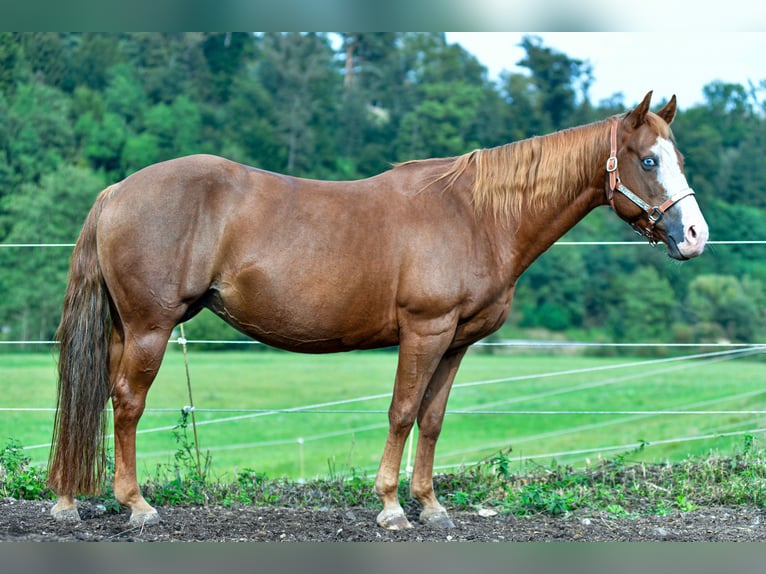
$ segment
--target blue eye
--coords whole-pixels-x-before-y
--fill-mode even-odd
[[[658,160],[654,157],[647,157],[642,159],[642,166],[647,169],[655,168],[658,164]]]

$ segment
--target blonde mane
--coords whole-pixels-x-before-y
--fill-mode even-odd
[[[571,201],[578,192],[594,178],[594,166],[602,167],[601,155],[606,162],[609,147],[607,121],[601,121],[592,124],[564,130],[549,135],[535,137],[493,148],[475,150],[455,158],[451,167],[436,180],[443,181],[448,189],[453,187],[460,177],[473,168],[472,200],[477,213],[490,213],[499,218],[518,217],[524,209],[540,210],[566,193],[566,201]]]

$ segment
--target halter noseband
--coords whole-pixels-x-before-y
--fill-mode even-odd
[[[642,210],[648,221],[648,225],[644,227],[639,226],[637,221],[629,222],[632,228],[640,235],[645,236],[653,246],[657,244],[654,229],[655,224],[661,220],[665,212],[682,199],[696,193],[688,187],[675,194],[660,205],[651,206],[622,184],[618,170],[617,147],[617,118],[613,117],[611,121],[610,148],[610,156],[606,163],[606,170],[609,175],[609,183],[606,194],[607,199],[615,212],[614,199],[614,191],[619,192]]]

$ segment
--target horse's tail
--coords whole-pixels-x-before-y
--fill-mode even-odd
[[[104,441],[107,429],[106,404],[110,396],[109,349],[111,330],[110,300],[99,263],[97,251],[97,222],[109,194],[108,188],[100,194],[86,219],[71,257],[69,278],[63,305],[61,320],[56,335],[59,346],[57,408],[54,423],[52,445],[48,465],[48,485],[58,494],[73,495],[78,493],[89,494],[99,492],[106,466],[106,449]]]

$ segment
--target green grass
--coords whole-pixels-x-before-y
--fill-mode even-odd
[[[472,411],[766,410],[762,379],[763,363],[749,358],[718,362],[689,361],[651,364],[612,369],[608,367],[642,360],[553,354],[521,354],[495,355],[472,353],[465,358],[451,396],[436,459],[437,472],[443,473],[503,454],[510,473],[561,464],[589,470],[598,467],[603,458],[626,456],[636,464],[686,460],[690,456],[733,453],[744,440],[742,435],[657,445],[658,441],[676,438],[752,430],[757,442],[764,418],[761,414],[675,415],[637,414],[476,414]],[[191,347],[189,361],[200,447],[211,456],[210,477],[232,481],[244,471],[260,476],[306,479],[360,476],[375,473],[386,435],[388,408],[396,363],[394,352],[364,352],[330,355],[299,355],[272,351],[215,353],[195,352]],[[172,463],[179,446],[170,428],[177,424],[182,406],[189,404],[183,355],[175,347],[169,351],[150,394],[138,437],[138,466],[141,481],[157,475],[158,468]],[[55,401],[55,362],[51,354],[0,354],[0,408],[53,408]],[[0,442],[11,437],[23,445],[33,464],[43,464],[47,457],[53,412],[0,411]],[[347,413],[293,413],[243,412],[255,409],[283,409],[357,399],[375,397],[317,409],[371,411]],[[613,446],[619,447],[602,455],[592,452],[561,454]],[[536,375],[511,381],[475,384],[498,379]],[[235,412],[208,412],[204,409],[239,410]],[[590,367],[604,370],[576,373]]]
[[[663,515],[678,511],[688,512],[707,507],[766,506],[766,452],[755,447],[752,437],[746,437],[733,456],[688,457],[680,462],[659,464],[627,463],[625,455],[602,461],[594,467],[576,468],[555,464],[549,467],[529,466],[523,474],[512,473],[508,456],[501,452],[486,461],[454,473],[437,474],[434,479],[436,494],[449,510],[491,508],[501,513],[559,515],[582,509],[598,512],[614,519],[629,519],[648,514]],[[379,507],[371,478],[352,473],[300,482],[284,478],[272,479],[251,469],[244,469],[227,481],[211,478],[206,468],[201,472],[194,459],[193,446],[188,439],[188,421],[181,421],[175,432],[177,451],[172,463],[158,467],[157,472],[141,484],[142,492],[151,504],[161,506],[189,505],[323,507]],[[45,470],[30,464],[31,460],[16,441],[10,440],[0,451],[0,496],[28,500],[53,499],[53,494],[45,484]],[[106,477],[105,491],[94,499],[110,512],[120,512],[120,507],[111,490],[111,477]],[[402,476],[398,486],[399,497],[409,508],[416,504],[409,498],[407,478]]]

